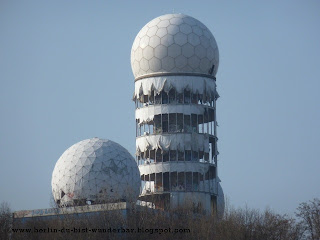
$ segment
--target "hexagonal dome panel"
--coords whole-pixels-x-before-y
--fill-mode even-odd
[[[137,200],[139,194],[141,181],[138,167],[134,159],[127,150],[120,145],[112,141],[97,138],[93,138],[78,142],[65,151],[56,163],[52,176],[52,191],[55,202],[60,206],[66,206],[83,205],[88,204],[88,200],[92,204],[122,201],[133,202]]]
[[[154,19],[145,25],[140,31],[136,37],[131,50],[131,64],[134,76],[137,78],[145,74],[162,73],[193,73],[206,74],[215,76],[217,72],[219,63],[219,54],[216,42],[212,34],[206,26],[196,19],[186,15],[180,14],[167,14]]]

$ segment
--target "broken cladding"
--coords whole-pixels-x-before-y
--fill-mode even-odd
[[[139,167],[142,182],[140,200],[151,201],[153,195],[162,196],[161,200],[156,203],[159,207],[168,205],[172,207],[182,204],[183,199],[191,198],[194,203],[209,212],[216,211],[213,206],[217,206],[218,212],[223,212],[224,206],[224,198],[217,171],[217,140],[216,101],[219,96],[216,90],[216,81],[215,77],[219,66],[219,53],[216,41],[208,28],[199,21],[189,16],[181,14],[168,14],[154,19],[145,25],[139,32],[134,41],[131,52],[131,65],[135,80],[135,91],[133,99],[136,104],[136,160]]]

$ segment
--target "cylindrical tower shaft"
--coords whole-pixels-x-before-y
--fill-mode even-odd
[[[217,139],[216,133],[215,104],[218,95],[216,91],[215,79],[209,76],[205,77],[185,74],[185,76],[161,76],[138,79],[135,83],[136,121],[136,156],[140,171],[142,183],[141,200],[150,201],[156,201],[159,207],[179,205],[189,199],[205,209],[210,209],[211,201],[217,194],[218,179],[216,174],[217,164],[217,149],[216,145]]]
[[[133,70],[135,77],[135,91],[133,99],[136,105],[136,158],[139,168],[142,182],[140,200],[154,203],[156,207],[161,208],[177,207],[189,203],[196,209],[211,212],[216,211],[219,180],[217,173],[217,142],[216,101],[219,96],[216,90],[216,80],[215,76],[219,63],[218,58],[219,54],[216,42],[210,31],[198,20],[182,14],[168,14],[155,19],[150,22],[139,32],[132,47],[131,60]]]

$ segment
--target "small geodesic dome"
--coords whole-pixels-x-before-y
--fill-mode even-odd
[[[139,170],[134,159],[127,150],[120,145],[112,141],[97,138],[93,138],[78,142],[65,151],[56,163],[52,176],[52,191],[55,202],[60,206],[83,205],[87,204],[106,203],[121,201],[134,202],[138,198],[140,187],[140,177]]]

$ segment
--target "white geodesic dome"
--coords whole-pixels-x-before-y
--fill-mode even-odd
[[[139,32],[134,41],[131,52],[131,65],[135,78],[148,74],[157,73],[191,73],[206,74],[215,76],[217,72],[219,63],[219,51],[214,37],[205,25],[196,19],[186,15],[180,14],[167,14],[154,19],[145,25]]]
[[[56,163],[52,176],[52,190],[54,199],[57,204],[61,206],[76,205],[103,203],[121,201],[133,202],[138,198],[141,184],[139,170],[134,159],[127,150],[120,145],[112,141],[97,138],[93,138],[78,142],[65,151]]]

